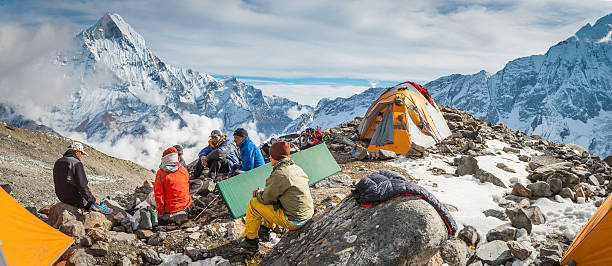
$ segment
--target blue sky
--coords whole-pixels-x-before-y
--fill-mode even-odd
[[[470,74],[483,70],[495,73],[508,61],[523,56],[545,53],[549,47],[571,36],[582,26],[612,12],[612,2],[600,0],[577,1],[553,0],[488,1],[484,0],[450,1],[431,0],[413,1],[372,1],[368,0],[346,1],[292,1],[276,0],[254,1],[228,0],[224,1],[200,0],[170,1],[89,1],[85,0],[51,1],[0,1],[0,38],[0,57],[11,56],[12,51],[2,51],[2,43],[22,37],[15,28],[33,28],[50,25],[62,33],[68,31],[73,35],[93,24],[107,12],[117,13],[143,36],[151,50],[170,65],[189,68],[216,76],[234,76],[270,94],[282,96],[314,106],[321,97],[349,96],[362,91],[375,84],[379,86],[391,86],[406,79],[423,83],[453,73]],[[48,43],[61,43],[51,37],[64,38],[65,34],[49,34]],[[10,72],[0,67],[0,77]]]

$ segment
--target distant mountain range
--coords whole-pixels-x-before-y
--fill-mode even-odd
[[[15,112],[10,106],[0,104],[0,119],[49,132],[80,132],[93,141],[113,141],[124,136],[139,136],[151,130],[163,127],[171,121],[180,127],[187,126],[189,116],[207,117],[223,123],[223,130],[229,132],[238,127],[250,127],[262,136],[294,132],[310,127],[329,128],[364,114],[371,103],[383,92],[385,88],[372,88],[348,98],[322,99],[315,108],[275,96],[264,96],[260,90],[232,78],[216,79],[209,75],[191,70],[173,67],[163,62],[148,49],[143,38],[117,14],[106,13],[95,25],[75,36],[79,49],[62,52],[56,62],[68,70],[68,75],[83,81],[68,103],[52,108],[49,118],[44,121],[32,121]],[[439,78],[424,85],[438,104],[448,105],[469,111],[477,117],[493,123],[503,123],[512,129],[540,135],[546,139],[563,143],[574,143],[585,147],[594,155],[604,156],[612,153],[612,14],[599,19],[594,25],[587,24],[574,35],[550,48],[546,54],[529,56],[510,61],[503,69],[492,75],[484,71],[469,75],[455,74]]]
[[[591,154],[604,157],[612,153],[612,13],[600,19],[593,25],[587,24],[574,35],[550,48],[545,55],[535,55],[519,58],[507,63],[503,69],[492,75],[483,70],[471,75],[455,74],[439,78],[424,85],[437,103],[469,111],[477,117],[492,123],[503,123],[513,130],[519,130],[529,134],[537,134],[548,140],[561,143],[571,143],[578,144],[588,149]],[[308,125],[326,128],[332,124],[347,121],[355,115],[363,115],[371,102],[383,92],[383,88],[373,88],[349,98],[340,98],[333,100],[323,100],[318,104]]]

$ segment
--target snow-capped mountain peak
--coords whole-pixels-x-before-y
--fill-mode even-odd
[[[133,29],[130,25],[126,23],[120,15],[112,13],[106,13],[98,22],[84,32],[89,37],[96,40],[103,39],[117,39],[124,38],[136,46],[140,47],[145,46],[145,42],[144,38]]]

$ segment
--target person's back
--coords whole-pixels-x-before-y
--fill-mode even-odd
[[[303,221],[311,218],[314,213],[314,206],[308,183],[308,177],[301,167],[297,166],[290,158],[285,158],[278,162],[266,183],[267,187],[268,182],[277,184],[272,187],[267,189],[278,189],[280,195],[278,199],[287,217],[292,221]]]
[[[54,165],[53,173],[55,192],[59,200],[64,203],[78,207],[88,209],[92,204],[96,202],[96,198],[92,194],[88,187],[88,181],[85,174],[83,164],[77,156],[75,150],[69,149],[64,153],[63,157],[57,160]]]
[[[173,213],[180,211],[191,205],[192,200],[189,194],[189,175],[187,171],[178,161],[178,157],[177,150],[172,147],[164,151],[164,156],[162,159],[162,163],[156,174],[156,179],[154,185],[154,191],[158,214],[162,215],[166,212]]]

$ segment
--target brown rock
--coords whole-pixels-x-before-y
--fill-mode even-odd
[[[440,266],[444,264],[444,262],[440,254],[440,252],[437,252],[434,256],[433,255],[425,265],[426,266]]]
[[[85,214],[82,219],[84,225],[86,229],[91,228],[100,227],[106,230],[110,230],[111,229],[113,224],[112,223],[104,214],[97,212],[93,212],[93,211]]]
[[[505,152],[520,153],[520,150],[515,148],[508,147],[504,147],[503,150]]]
[[[513,188],[511,194],[517,196],[525,197],[527,198],[531,198],[531,192],[528,188],[524,187],[521,183],[515,183],[513,186]]]
[[[95,241],[98,241],[109,242],[109,236],[108,232],[101,228],[93,228],[88,230],[88,235],[92,237]]]
[[[63,224],[67,222],[72,220],[76,220],[81,217],[81,213],[78,208],[67,204],[61,203],[56,203],[50,207],[49,214],[48,224],[55,228],[59,228]]]
[[[80,221],[75,220],[71,220],[59,226],[59,231],[68,235],[75,238],[79,238],[85,235],[85,229],[83,225]]]

